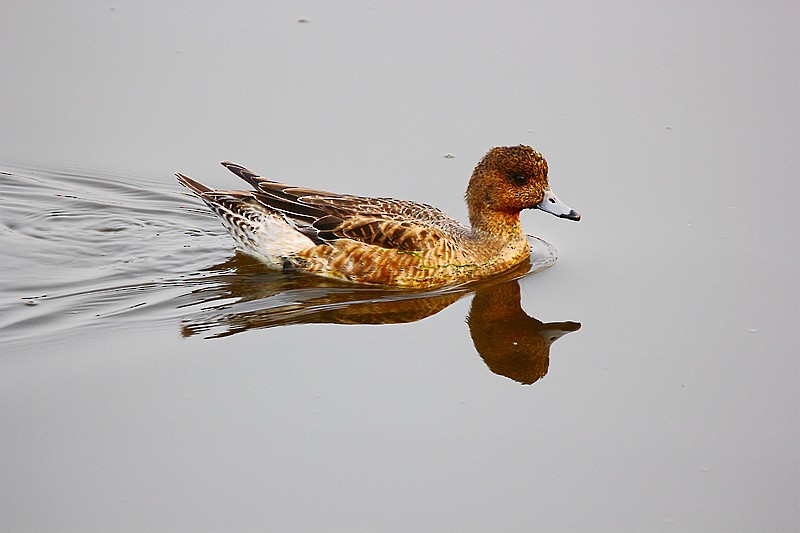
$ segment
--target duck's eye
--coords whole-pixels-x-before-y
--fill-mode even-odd
[[[528,177],[520,174],[518,174],[513,176],[512,181],[517,185],[524,185],[528,183]]]

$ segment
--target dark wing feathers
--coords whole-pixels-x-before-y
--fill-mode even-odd
[[[437,242],[446,237],[446,232],[464,228],[459,223],[434,207],[424,204],[387,198],[372,198],[337,194],[279,183],[260,176],[242,166],[229,162],[222,162],[226,168],[252,185],[255,191],[251,193],[253,198],[267,209],[280,214],[299,231],[310,238],[317,244],[329,243],[340,238],[346,238],[387,248],[406,250],[418,250],[430,247],[432,242]]]

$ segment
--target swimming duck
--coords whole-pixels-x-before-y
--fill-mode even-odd
[[[474,169],[465,194],[471,228],[466,227],[438,209],[426,204],[389,198],[375,198],[337,194],[274,182],[232,162],[222,162],[223,166],[250,184],[254,191],[214,190],[180,173],[176,174],[178,181],[204,201],[221,220],[243,251],[258,258],[271,268],[296,270],[355,283],[414,288],[429,288],[477,279],[502,272],[527,259],[530,253],[528,241],[519,221],[522,209],[539,209],[562,218],[579,221],[580,215],[560,201],[549,187],[547,163],[542,155],[529,146],[494,147],[487,152]]]

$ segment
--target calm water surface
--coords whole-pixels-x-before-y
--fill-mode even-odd
[[[174,5],[148,1],[119,5],[6,2],[0,51],[0,531],[796,531],[800,526],[800,427],[799,304],[800,46],[796,29],[800,8],[792,3],[697,3],[677,11],[672,3],[581,5],[501,2],[477,11],[456,3],[342,6],[319,2]],[[491,145],[532,144],[548,158],[553,191],[584,216],[577,225],[536,211],[523,214],[525,231],[556,245],[559,261],[539,239],[531,264],[486,283],[429,292],[380,291],[272,272],[233,250],[231,239],[207,209],[173,180],[178,170],[219,188],[242,186],[216,162],[231,159],[272,177],[326,190],[425,201],[465,221],[463,194],[471,168]]]

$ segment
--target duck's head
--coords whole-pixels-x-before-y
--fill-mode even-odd
[[[550,188],[548,181],[548,165],[542,155],[528,146],[520,145],[509,147],[495,147],[485,154],[474,170],[467,189],[466,196],[472,227],[484,227],[504,223],[518,224],[520,210],[537,208],[559,217],[579,221],[580,215],[558,199]]]

